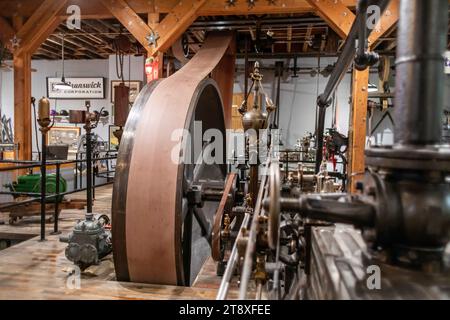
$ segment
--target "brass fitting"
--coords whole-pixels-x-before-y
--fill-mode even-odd
[[[265,256],[263,255],[257,255],[255,272],[254,273],[254,278],[257,283],[261,283],[264,284],[267,280],[268,277],[267,274],[265,267]]]

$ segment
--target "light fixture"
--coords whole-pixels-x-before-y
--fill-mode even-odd
[[[369,93],[378,92],[378,87],[375,85],[371,83],[369,83],[368,87],[368,91]]]
[[[72,89],[72,86],[66,82],[65,77],[65,68],[64,49],[64,32],[62,35],[62,75],[61,82],[56,84],[55,84],[54,88],[58,90],[68,90]]]

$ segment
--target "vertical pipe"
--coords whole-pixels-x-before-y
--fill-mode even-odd
[[[242,232],[239,232],[239,234],[235,241],[229,258],[227,264],[217,295],[216,300],[226,300],[228,292],[231,281],[239,258],[237,246],[238,242],[242,236]],[[246,213],[240,228],[241,231],[243,228],[247,228],[250,220],[250,214]]]
[[[58,228],[59,212],[59,203],[60,183],[60,165],[58,162],[56,165],[56,187],[55,194],[56,194],[55,198],[55,202],[54,221],[54,229],[53,234],[58,234],[59,232]]]
[[[245,63],[244,61],[245,65],[244,72],[245,73],[244,78],[244,100],[247,95],[248,89],[248,77],[249,73],[248,58],[248,36],[246,36],[245,39]]]
[[[441,142],[441,122],[444,100],[444,88],[441,84],[445,82],[444,65],[444,58],[447,42],[448,14],[448,0],[402,0],[400,6],[400,14],[401,18],[399,22],[396,68],[397,68],[395,111],[396,116],[395,137],[395,144],[398,148],[404,145],[433,145]]]
[[[367,36],[367,13],[368,1],[366,0],[359,0],[358,2],[357,9],[357,13],[360,17],[358,21],[358,41],[357,56],[361,56],[360,57],[364,56],[368,47]]]
[[[96,195],[95,197],[95,186],[96,184],[95,177],[97,173],[98,168],[95,166],[93,166],[92,175],[92,199],[95,199]],[[96,159],[94,155],[94,161],[92,162],[96,163]]]
[[[87,209],[87,214],[91,214],[92,212],[92,169],[91,138],[91,134],[90,129],[86,129],[86,160],[87,166],[86,179]]]
[[[75,162],[74,180],[74,190],[76,190],[78,186],[78,169],[79,165],[78,162]],[[78,160],[78,152],[77,152],[75,157],[77,157],[74,159]]]
[[[258,188],[258,175],[259,177],[258,170],[258,166],[257,164],[255,165],[250,165],[250,183],[249,185],[250,193],[252,201],[252,206],[254,209],[257,200]]]
[[[46,131],[42,131],[42,143],[41,141],[42,146],[41,169],[41,206],[40,237],[41,241],[45,241],[45,229],[46,207],[46,166],[47,156],[46,143],[47,145],[46,136]]]
[[[283,69],[284,65],[283,62],[278,62],[276,63],[277,67],[277,84],[276,103],[275,101],[276,107],[274,120],[276,129],[279,129],[279,124],[280,108],[280,104],[281,84],[281,78],[283,73]]]
[[[322,106],[319,106],[318,124],[318,128],[316,138],[316,156],[315,169],[315,173],[318,174],[320,170],[320,168],[323,158],[323,143],[324,131],[326,112],[326,107]]]

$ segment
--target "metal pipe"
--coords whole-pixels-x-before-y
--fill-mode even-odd
[[[304,57],[317,58],[319,53],[322,58],[327,57],[334,58],[339,57],[339,53],[327,53],[315,51],[309,51],[307,52],[283,53],[274,53],[270,52],[258,53],[249,53],[248,56],[251,59],[256,59],[260,60],[265,59],[292,59],[300,57]],[[379,50],[381,51],[377,51],[380,55],[393,57],[395,54],[391,51]],[[239,59],[243,59],[245,55],[242,53],[237,53],[236,56]],[[301,71],[299,74],[303,74]]]
[[[226,269],[223,276],[217,295],[216,300],[225,300],[227,296],[229,288],[230,283],[238,260],[238,251],[237,247],[238,241],[243,234],[240,232],[234,244],[232,251],[228,260]],[[245,215],[240,229],[247,228],[248,224],[250,220],[250,214],[246,213]]]
[[[289,198],[282,198],[280,202],[281,210],[288,212],[299,212],[302,216],[317,220],[338,223],[352,224],[358,227],[373,227],[375,220],[375,208],[370,204],[359,202],[341,202],[331,198],[318,198],[315,196],[303,196],[297,199]],[[266,201],[264,206],[267,206]]]
[[[431,0],[427,1],[417,0],[401,0],[400,13],[402,18],[399,20],[396,68],[397,68],[396,86],[395,113],[396,117],[395,136],[395,143],[399,148],[403,145],[430,145],[439,144],[441,140],[441,119],[444,101],[444,86],[438,84],[445,83],[444,64],[444,56],[447,44],[448,12],[448,0]]]
[[[318,98],[317,102],[319,109],[326,108],[330,105],[330,98],[345,75],[355,56],[355,40],[357,39],[359,26],[366,22],[362,13],[357,11],[357,15],[346,40],[341,54],[338,59],[324,91]],[[323,152],[322,148],[323,146],[323,137],[324,135],[323,130],[319,130],[320,127],[324,128],[325,114],[322,114],[322,118],[318,120],[318,130],[316,134],[317,143],[316,154],[316,172],[317,174],[322,160]],[[383,0],[379,1],[375,0],[369,0],[366,4],[366,8],[371,5],[378,5],[380,8],[380,14],[383,14],[390,0]],[[371,32],[365,32],[366,37]]]
[[[362,17],[359,19],[358,26],[358,41],[357,56],[361,56],[365,55],[367,47],[367,27],[366,29],[367,13],[368,1],[366,0],[359,0],[358,3],[357,10],[358,14]]]
[[[245,61],[244,82],[244,99],[246,99],[246,96],[248,92],[248,82],[249,72],[248,53],[248,38],[246,35],[245,40],[245,46],[244,57]]]
[[[96,176],[96,174],[98,171],[97,163],[95,157],[96,159],[96,155],[94,155],[93,164],[95,163],[97,165],[93,165],[92,176],[92,185],[95,186],[96,180],[95,182]],[[92,198],[94,201],[96,197],[95,192],[95,188],[92,188]]]
[[[91,214],[92,212],[92,157],[91,132],[89,128],[88,130],[89,123],[86,127],[86,160],[87,164],[86,177],[86,181],[87,209],[87,214]]]
[[[267,174],[263,174],[260,186],[257,200],[253,214],[252,222],[249,234],[248,239],[244,260],[244,264],[242,270],[241,281],[239,295],[239,299],[242,300],[246,299],[247,294],[247,290],[253,266],[253,258],[255,251],[256,247],[257,233],[259,222],[259,218],[261,214],[262,208],[262,199],[264,199],[266,191]],[[266,171],[269,167],[269,159],[265,164]]]
[[[318,174],[319,173],[323,158],[323,139],[325,127],[326,109],[326,107],[322,106],[319,105],[318,124],[316,142],[316,154],[315,169],[315,173]]]
[[[46,207],[46,160],[47,156],[46,143],[47,145],[46,136],[46,131],[42,131],[41,134],[42,138],[41,142],[42,146],[41,169],[41,200],[40,198],[41,206],[41,210],[40,233],[40,240],[43,241],[45,240],[45,229]]]
[[[56,187],[55,194],[56,192],[55,202],[54,221],[54,230],[52,234],[55,235],[60,233],[58,229],[59,211],[59,207],[60,195],[59,197],[60,189],[60,166],[58,163],[56,166]]]

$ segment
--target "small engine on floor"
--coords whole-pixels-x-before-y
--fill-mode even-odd
[[[92,265],[98,264],[99,260],[108,254],[112,251],[111,233],[108,227],[110,219],[105,214],[95,218],[93,214],[86,214],[85,220],[78,222],[71,233],[68,236],[60,237],[60,241],[69,244],[65,251],[65,254],[68,260],[79,266],[82,271]]]

